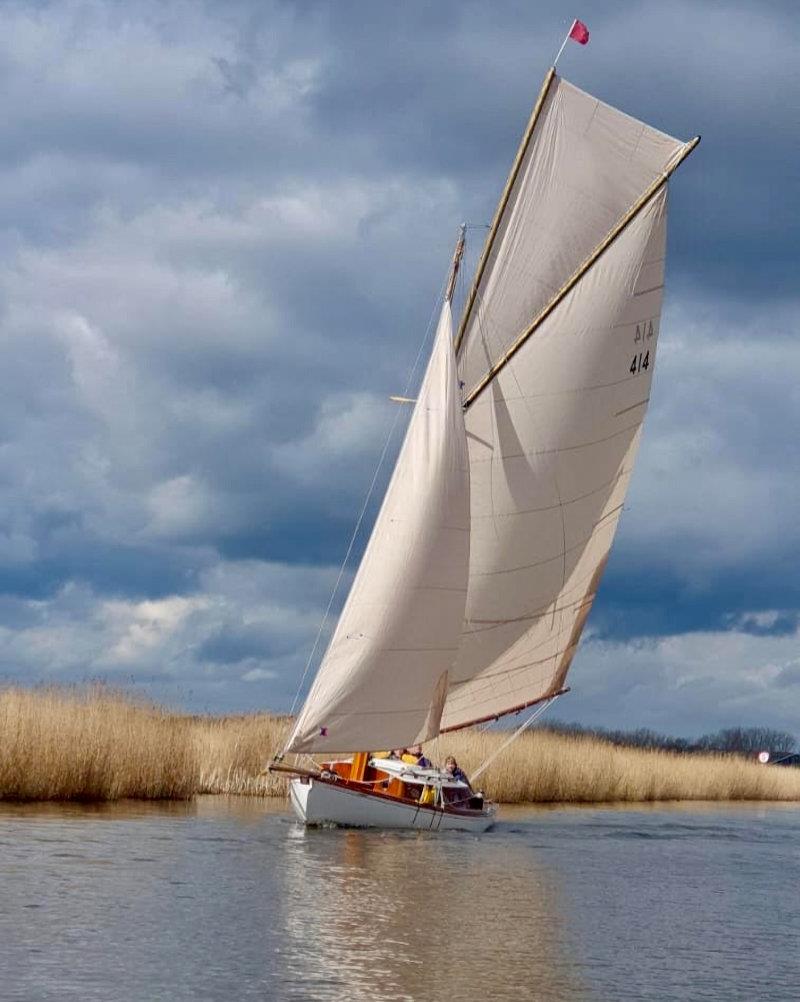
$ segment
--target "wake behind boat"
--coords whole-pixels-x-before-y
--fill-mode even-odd
[[[558,77],[551,67],[538,96],[487,237],[454,338],[450,311],[464,248],[464,226],[456,246],[430,360],[417,399],[394,398],[414,405],[407,433],[375,525],[332,639],[276,768],[297,774],[290,790],[294,809],[305,823],[484,831],[493,821],[495,809],[449,783],[438,769],[427,775],[370,756],[362,749],[415,746],[440,734],[537,707],[517,733],[561,692],[602,576],[628,489],[652,382],[663,298],[668,178],[700,140],[682,142],[626,115]],[[328,757],[310,770],[279,764],[288,752]],[[329,757],[353,752],[351,761]]]

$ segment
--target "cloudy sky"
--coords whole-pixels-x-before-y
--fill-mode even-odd
[[[288,708],[394,412],[386,394],[402,391],[438,294],[459,222],[488,222],[532,101],[566,27],[577,13],[593,31],[588,48],[569,45],[559,69],[576,84],[682,139],[701,132],[704,141],[676,178],[672,189],[667,296],[655,388],[637,471],[607,574],[558,716],[589,723],[693,734],[730,724],[758,722],[800,731],[800,440],[800,343],[798,325],[798,32],[795,3],[764,0],[587,1],[581,10],[556,2],[273,2],[269,0],[6,2],[0,12],[0,679],[29,682],[106,679],[195,711]]]

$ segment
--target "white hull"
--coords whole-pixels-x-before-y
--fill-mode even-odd
[[[485,831],[494,823],[496,808],[490,804],[481,812],[460,812],[429,806],[418,805],[360,792],[327,782],[293,779],[289,785],[291,804],[298,817],[307,825],[335,825],[349,827],[367,827],[439,831],[454,830],[477,832]]]

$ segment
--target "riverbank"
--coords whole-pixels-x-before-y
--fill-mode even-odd
[[[187,799],[199,793],[284,796],[285,779],[259,773],[287,734],[289,718],[265,714],[219,717],[179,715],[100,687],[88,689],[7,689],[0,691],[0,800],[46,800]],[[693,755],[620,747],[595,738],[534,730],[521,736],[484,773],[479,784],[490,798],[506,803],[589,803],[673,800],[800,800],[800,769],[765,766],[732,755]],[[438,760],[453,753],[468,774],[497,749],[508,733],[493,731],[466,731],[446,736],[426,746],[429,756]]]

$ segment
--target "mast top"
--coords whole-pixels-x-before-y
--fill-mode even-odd
[[[446,302],[452,302],[452,298],[454,293],[459,270],[463,255],[465,244],[466,223],[461,223],[459,234],[454,252],[447,286],[445,296]]]

